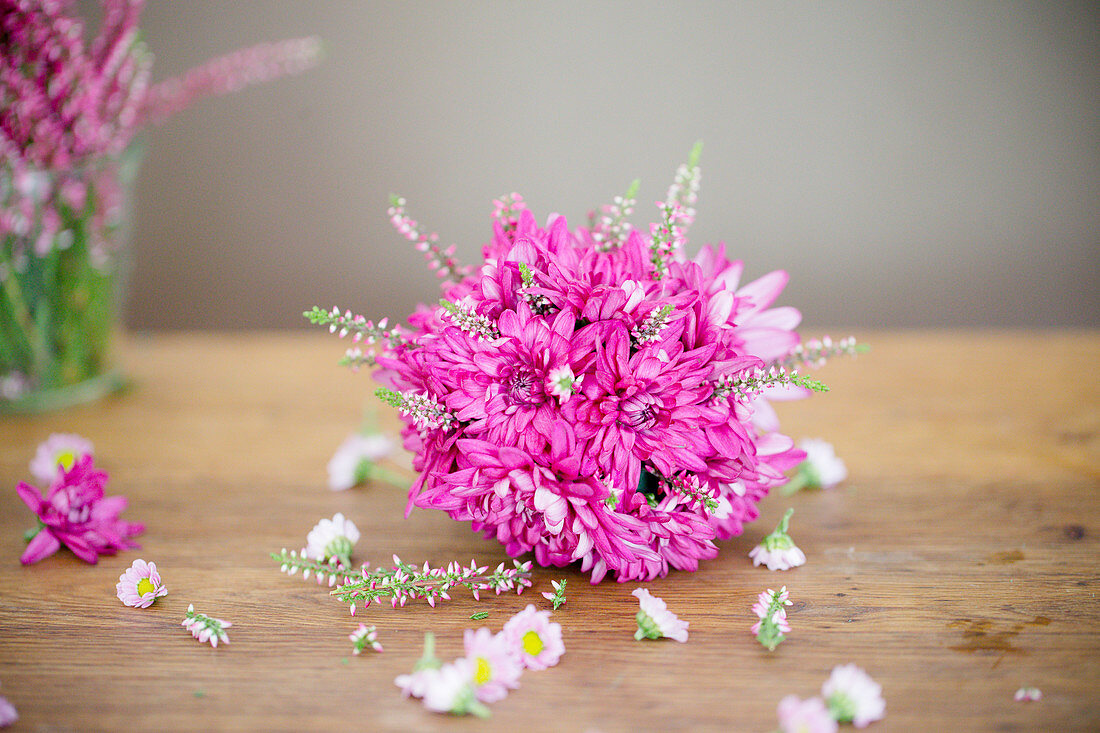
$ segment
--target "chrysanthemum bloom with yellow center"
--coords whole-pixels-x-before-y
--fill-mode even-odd
[[[527,669],[540,670],[556,665],[565,650],[562,639],[561,626],[550,621],[550,611],[538,611],[533,605],[528,605],[525,609],[512,617],[504,626],[501,632],[513,654],[517,656],[521,664]]]
[[[167,595],[167,588],[163,583],[154,563],[138,559],[119,577],[116,587],[117,597],[126,605],[138,608],[146,608],[153,604],[156,598]]]
[[[495,702],[507,696],[509,689],[517,689],[523,668],[516,656],[511,653],[508,641],[503,632],[495,635],[487,628],[483,627],[477,630],[466,630],[464,634],[464,645],[467,659],[472,664],[473,684],[477,698],[484,703]]]
[[[55,433],[51,435],[37,447],[36,453],[29,466],[32,475],[40,482],[48,484],[54,481],[57,477],[59,467],[66,471],[70,470],[80,457],[93,454],[93,444],[81,436],[74,434]]]

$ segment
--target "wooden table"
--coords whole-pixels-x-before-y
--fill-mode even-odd
[[[636,583],[589,586],[579,570],[538,570],[529,594],[361,611],[358,619],[377,624],[386,652],[353,657],[347,637],[357,623],[316,584],[280,574],[267,553],[300,546],[316,520],[342,511],[362,529],[355,557],[383,564],[394,552],[409,560],[499,562],[504,551],[437,512],[419,511],[404,520],[405,491],[381,485],[334,494],[325,487],[325,462],[373,401],[370,378],[334,366],[342,346],[317,333],[132,337],[124,355],[137,386],[128,394],[67,413],[0,421],[0,553],[0,691],[19,708],[23,730],[746,730],[774,730],[777,703],[784,695],[814,696],[833,666],[854,661],[883,685],[888,717],[871,730],[1097,730],[1100,725],[1100,608],[1097,604],[1100,466],[1100,337],[1095,333],[860,333],[874,350],[858,360],[837,362],[818,373],[833,392],[780,407],[788,434],[830,439],[850,468],[851,478],[836,490],[765,499],[762,518],[696,573],[677,573],[647,586],[691,625],[689,643],[633,641]],[[495,630],[559,577],[569,578],[568,604],[557,613],[568,652],[556,668],[523,676],[521,688],[494,706],[488,722],[435,715],[400,696],[392,681],[419,658],[424,630],[434,630],[443,659],[460,655],[462,630],[484,624]],[[109,491],[130,497],[126,518],[148,524],[140,549],[87,566],[66,550],[31,567],[20,567],[21,534],[33,521],[13,490],[38,442],[54,431],[77,432],[95,441],[99,463],[111,472]],[[790,505],[796,508],[791,532],[810,559],[804,567],[779,574],[752,566],[746,555]],[[792,634],[773,654],[760,647],[748,632],[755,595],[785,583],[790,590]],[[157,562],[170,593],[148,610],[127,609],[114,596],[120,572],[138,557]],[[213,649],[193,641],[180,623],[188,604],[233,622],[230,645]],[[1012,695],[1022,685],[1042,688],[1041,702],[1015,703]],[[476,611],[490,612],[483,623],[468,619]],[[383,425],[398,425],[383,407]]]

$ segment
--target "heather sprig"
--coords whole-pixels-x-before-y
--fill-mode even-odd
[[[519,288],[518,293],[528,304],[534,313],[541,315],[545,315],[551,312],[554,307],[550,300],[543,295],[530,292],[530,288],[535,285],[533,274],[530,268],[526,263],[521,262],[517,265],[521,275],[522,286]]]
[[[331,558],[327,560],[317,560],[309,557],[305,547],[300,551],[288,551],[284,548],[278,553],[271,553],[270,557],[280,564],[280,571],[292,576],[300,572],[304,580],[312,576],[316,578],[318,585],[327,583],[330,588],[336,584],[362,579],[368,565],[352,566],[343,564],[336,558]]]
[[[719,503],[699,481],[698,477],[692,474],[680,474],[667,478],[665,482],[668,490],[684,498],[689,502],[700,504],[708,514],[713,514],[719,510]]]
[[[655,271],[655,276],[658,280],[667,273],[670,262],[678,251],[682,249],[687,241],[687,230],[694,221],[701,178],[701,172],[698,164],[703,144],[698,141],[691,152],[687,163],[681,164],[667,193],[665,201],[657,204],[662,213],[662,220],[651,225],[650,259]]]
[[[516,228],[520,214],[527,208],[523,198],[520,194],[513,192],[492,201],[494,207],[493,218],[499,222],[503,230],[507,233],[513,232]]]
[[[756,368],[746,376],[723,375],[716,381],[713,395],[713,399],[723,399],[731,395],[742,401],[760,394],[769,387],[781,386],[788,387],[794,386],[806,388],[816,392],[826,392],[830,389],[819,380],[774,366],[767,369]]]
[[[415,219],[408,215],[406,208],[407,201],[402,197],[391,194],[388,213],[391,222],[397,231],[415,246],[417,250],[423,253],[430,267],[441,279],[459,281],[471,272],[471,268],[459,265],[454,256],[456,247],[454,243],[445,249],[440,247],[438,234],[433,232],[425,234]]]
[[[353,655],[360,655],[364,649],[369,648],[378,652],[383,652],[383,647],[377,639],[377,631],[376,626],[360,623],[355,631],[349,635],[349,639],[353,644]]]
[[[759,619],[751,629],[760,643],[771,652],[786,638],[785,634],[792,631],[787,621],[785,606],[792,605],[786,587],[784,586],[777,592],[769,588],[760,594],[752,609]]]
[[[555,611],[567,602],[566,591],[567,579],[564,578],[559,581],[551,581],[552,587],[554,588],[553,592],[546,591],[542,593],[543,597],[551,602]]]
[[[469,304],[463,303],[456,304],[444,299],[440,299],[439,303],[446,315],[456,326],[479,341],[499,339],[500,333],[495,324],[487,316],[478,314],[474,310]]]
[[[668,324],[674,308],[670,303],[658,308],[653,309],[645,319],[631,330],[631,336],[639,346],[652,342],[660,340],[661,333]]]
[[[190,632],[192,636],[201,643],[209,642],[213,647],[217,647],[219,642],[230,644],[228,635],[225,630],[233,625],[223,620],[195,612],[193,604],[189,604],[186,617],[180,624]]]
[[[490,590],[497,594],[512,590],[521,595],[523,589],[531,586],[531,562],[514,561],[514,567],[508,568],[502,563],[490,573],[487,566],[478,566],[474,560],[467,568],[453,561],[446,566],[433,568],[426,561],[422,567],[404,562],[395,555],[393,568],[364,569],[359,579],[345,582],[330,592],[339,600],[349,604],[353,614],[358,603],[365,608],[388,597],[392,607],[404,606],[408,600],[424,598],[433,608],[438,600],[450,600],[450,590],[459,587],[469,589],[475,599],[480,599],[480,592]]]
[[[796,369],[804,366],[812,368],[818,368],[824,366],[828,359],[843,356],[854,356],[868,352],[871,347],[867,344],[858,343],[853,335],[834,342],[827,334],[820,339],[811,339],[803,343],[797,344],[787,356],[775,362],[776,366],[788,369]]]
[[[380,388],[375,391],[376,396],[396,408],[402,415],[409,416],[419,429],[438,429],[449,430],[457,421],[454,414],[441,405],[437,400],[429,395],[415,393],[410,391],[398,392],[384,388]]]
[[[303,316],[314,325],[328,326],[330,333],[338,334],[339,339],[351,334],[353,343],[363,343],[370,345],[383,340],[390,348],[396,348],[406,342],[397,329],[387,329],[388,319],[384,318],[377,324],[361,315],[353,314],[349,309],[342,312],[335,305],[330,311],[314,306],[311,310],[303,312]]]
[[[632,225],[625,219],[633,213],[637,195],[641,181],[635,178],[624,195],[615,197],[612,203],[601,206],[599,218],[592,214],[591,235],[598,251],[607,251],[622,246],[633,229]]]

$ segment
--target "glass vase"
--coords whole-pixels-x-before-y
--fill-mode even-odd
[[[0,409],[0,414],[52,410],[94,400],[121,389],[126,384],[117,360],[116,344],[126,287],[133,184],[141,156],[141,145],[135,142],[120,155],[91,159],[71,168],[37,171],[6,158],[0,166]]]

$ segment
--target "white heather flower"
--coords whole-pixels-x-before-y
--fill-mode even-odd
[[[664,637],[671,638],[680,642],[686,642],[688,637],[688,622],[682,621],[673,613],[669,611],[664,601],[660,598],[652,596],[647,589],[637,588],[631,593],[639,599],[640,609],[636,616],[638,628],[635,634],[635,639],[640,640],[644,638],[653,639]]]
[[[539,611],[532,605],[528,605],[524,610],[516,614],[504,624],[502,632],[512,652],[526,669],[541,670],[556,665],[565,651],[560,624],[550,622],[550,611]]]
[[[36,453],[29,466],[32,475],[40,482],[47,485],[56,480],[59,466],[69,471],[78,459],[84,456],[93,454],[93,446],[91,442],[81,436],[74,434],[55,433],[51,435],[37,447]]]
[[[840,723],[852,722],[855,727],[862,728],[874,721],[882,719],[885,714],[885,702],[882,696],[882,687],[855,664],[834,667],[829,678],[822,687],[822,694],[833,717]]]
[[[523,668],[516,656],[512,654],[508,641],[503,632],[494,635],[488,628],[483,627],[475,631],[470,629],[464,631],[464,646],[467,660],[472,664],[472,681],[477,698],[484,703],[495,702],[507,696],[509,690],[517,688]]]
[[[228,636],[224,629],[231,627],[232,623],[216,618],[194,612],[194,604],[189,604],[187,616],[180,624],[190,632],[200,643],[210,642],[211,646],[216,648],[219,642],[230,643]]]
[[[138,608],[146,608],[153,604],[156,598],[167,595],[168,591],[164,585],[154,563],[138,559],[119,577],[116,587],[116,595],[125,605]]]
[[[394,446],[390,439],[380,434],[353,434],[343,441],[327,465],[330,489],[336,491],[345,490],[366,482],[370,476],[372,466],[377,461],[390,455]]]
[[[798,468],[806,487],[813,488],[828,489],[833,487],[848,477],[848,471],[843,461],[837,457],[833,446],[825,440],[808,438],[800,441],[798,447],[807,453],[807,458]]]
[[[323,562],[335,557],[346,566],[350,565],[350,555],[353,547],[360,537],[359,531],[351,520],[346,519],[342,513],[336,513],[332,519],[323,519],[307,534],[307,545],[306,552],[311,559]]]
[[[360,655],[363,649],[368,647],[375,651],[382,652],[384,647],[377,641],[377,631],[375,625],[368,625],[360,623],[357,629],[349,635],[349,640],[353,642],[353,654]]]
[[[763,539],[762,543],[751,550],[749,555],[753,560],[755,567],[765,563],[769,570],[785,570],[803,565],[806,560],[805,554],[795,544],[787,533],[790,518],[794,510],[789,508],[774,531]]]
[[[1040,689],[1035,687],[1021,687],[1015,693],[1014,698],[1016,701],[1031,702],[1040,700],[1042,697],[1042,693]]]
[[[574,394],[578,391],[585,375],[576,377],[568,364],[551,370],[547,378],[547,387],[552,395],[558,398],[559,403],[564,403]]]

